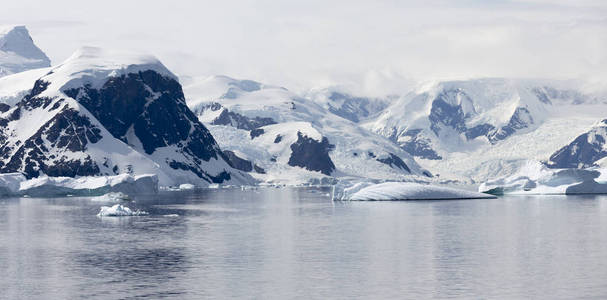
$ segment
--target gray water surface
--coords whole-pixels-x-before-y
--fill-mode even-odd
[[[122,299],[145,298],[205,299],[209,298],[392,299],[460,298],[491,299],[540,298],[546,299],[607,298],[607,196],[581,196],[505,197],[487,200],[380,202],[332,202],[328,196],[329,190],[264,188],[251,190],[210,190],[164,193],[151,197],[140,197],[126,206],[150,212],[148,216],[112,218],[96,216],[102,203],[93,202],[88,198],[38,198],[0,199],[0,299]]]

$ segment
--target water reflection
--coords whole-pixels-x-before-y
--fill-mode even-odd
[[[0,288],[8,299],[135,298],[139,297],[191,299],[210,298],[484,298],[570,298],[607,296],[607,238],[607,196],[506,197],[493,200],[425,201],[401,202],[331,202],[326,194],[328,190],[282,189],[261,188],[254,190],[200,190],[138,198],[127,206],[149,212],[149,217],[101,218],[95,216],[102,204],[84,198],[40,199],[1,199],[0,204],[0,267],[8,276],[0,282]]]

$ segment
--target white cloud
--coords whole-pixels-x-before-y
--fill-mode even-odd
[[[346,84],[368,93],[390,93],[414,79],[486,77],[526,77],[589,78],[600,83],[607,75],[607,2],[590,0],[574,1],[533,0],[529,1],[477,0],[445,1],[322,1],[318,0],[296,1],[243,0],[209,1],[147,1],[109,0],[101,2],[57,0],[53,1],[21,0],[3,4],[3,11],[10,12],[0,22],[27,24],[37,42],[56,63],[68,57],[75,48],[84,44],[115,48],[129,48],[154,53],[174,72],[190,75],[226,74],[231,76],[255,79],[298,89],[324,84]]]

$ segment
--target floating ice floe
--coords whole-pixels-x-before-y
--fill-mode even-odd
[[[495,196],[486,194],[452,188],[436,186],[426,184],[407,182],[387,182],[378,184],[367,182],[361,182],[350,186],[344,187],[338,185],[334,187],[333,194],[333,200],[352,201],[380,201],[403,200],[438,200],[461,199],[482,199],[495,198]]]
[[[102,206],[99,213],[98,212],[97,216],[104,217],[110,217],[131,216],[137,216],[148,215],[148,213],[147,212],[138,210],[134,211],[127,207],[120,204],[117,204],[110,207],[108,206]]]
[[[118,202],[131,200],[130,199],[128,195],[121,192],[111,192],[106,194],[99,196],[91,198],[91,201],[100,202]]]
[[[98,176],[71,178],[72,177],[54,177],[42,176],[37,178],[27,179],[21,174],[17,173],[8,173],[6,174],[0,174],[0,196],[58,196],[72,195],[73,196],[86,196],[101,195],[112,192],[121,192],[127,194],[145,194],[156,193],[158,190],[158,179],[156,175],[152,174],[136,175],[122,174],[114,176]]]
[[[122,192],[128,194],[146,194],[158,192],[158,179],[156,175],[148,174],[135,176],[127,174],[121,174],[114,176],[102,176],[73,178],[69,177],[47,177],[47,176],[35,178],[25,181],[20,184],[20,192],[32,196],[59,196],[68,194],[77,195],[98,195],[110,192]]]
[[[196,188],[196,186],[192,184],[186,183],[187,184],[183,184],[179,185],[179,190],[191,190]]]
[[[548,168],[542,163],[534,161],[529,161],[514,175],[487,181],[479,186],[479,191],[497,195],[508,194],[527,194],[531,195],[550,194],[600,194],[607,193],[607,169],[552,169]]]

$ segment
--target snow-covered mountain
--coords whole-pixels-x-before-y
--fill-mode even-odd
[[[267,182],[293,184],[298,183],[332,182],[332,178],[355,177],[402,180],[420,178],[429,178],[431,174],[419,166],[412,157],[388,139],[368,131],[351,120],[352,114],[347,114],[345,118],[338,113],[345,111],[333,106],[333,114],[323,103],[300,96],[282,87],[271,86],[248,80],[238,80],[223,76],[215,76],[208,78],[192,79],[190,84],[184,85],[184,91],[190,107],[208,127],[223,149],[231,150],[239,156],[255,163],[263,171],[252,175]],[[345,101],[342,96],[335,96],[333,100],[342,103],[362,103],[366,100]],[[368,115],[369,109],[365,108],[366,112],[355,116]],[[347,111],[362,111],[348,108]],[[368,103],[357,107],[367,107]]]
[[[570,143],[557,151],[551,155],[547,165],[552,168],[587,168],[598,164],[600,165],[604,164],[607,153],[607,119],[604,119],[593,126],[593,128],[577,137]]]
[[[25,26],[2,26],[0,29],[0,77],[33,69],[50,67],[50,59],[34,43]]]
[[[511,173],[528,159],[545,161],[558,149],[564,146],[598,120],[605,119],[606,99],[585,94],[579,91],[569,82],[533,80],[479,79],[463,81],[440,82],[427,85],[400,98],[384,110],[378,117],[366,120],[362,126],[392,140],[403,149],[417,158],[421,165],[444,178],[482,180],[504,173]]]
[[[385,98],[363,97],[353,95],[336,87],[328,87],[330,88],[314,89],[305,93],[304,97],[308,98],[323,106],[327,111],[350,121],[357,123],[376,117],[380,113],[384,111],[398,96],[390,96]]]
[[[543,162],[550,168],[579,168],[607,164],[605,112],[607,107],[607,94],[588,94],[581,91],[579,81],[481,79],[430,83],[401,96],[379,98],[358,96],[336,87],[314,89],[298,94],[282,87],[222,76],[183,78],[183,91],[176,76],[153,57],[84,48],[58,66],[50,67],[50,60],[34,44],[25,26],[0,27],[0,172],[22,172],[30,178],[42,174],[54,176],[133,174],[157,173],[162,186],[187,183],[202,185],[210,183],[249,184],[255,181],[290,184],[311,183],[333,183],[336,179],[363,178],[386,180],[434,180],[472,183],[513,174],[530,160]]]
[[[23,80],[30,83],[25,96],[13,106],[3,104],[0,108],[0,173],[20,172],[31,178],[44,174],[51,176],[75,176],[158,173],[161,186],[188,183],[200,185],[228,182],[235,184],[248,184],[253,182],[252,176],[231,167],[227,156],[223,153],[210,133],[198,120],[195,114],[187,107],[181,87],[176,77],[154,57],[109,51],[86,47],[78,50],[68,59],[58,66],[44,70],[42,75],[33,71],[12,75],[1,79],[16,82]],[[18,86],[27,87],[28,83],[22,82]],[[17,94],[25,92],[14,90]]]

